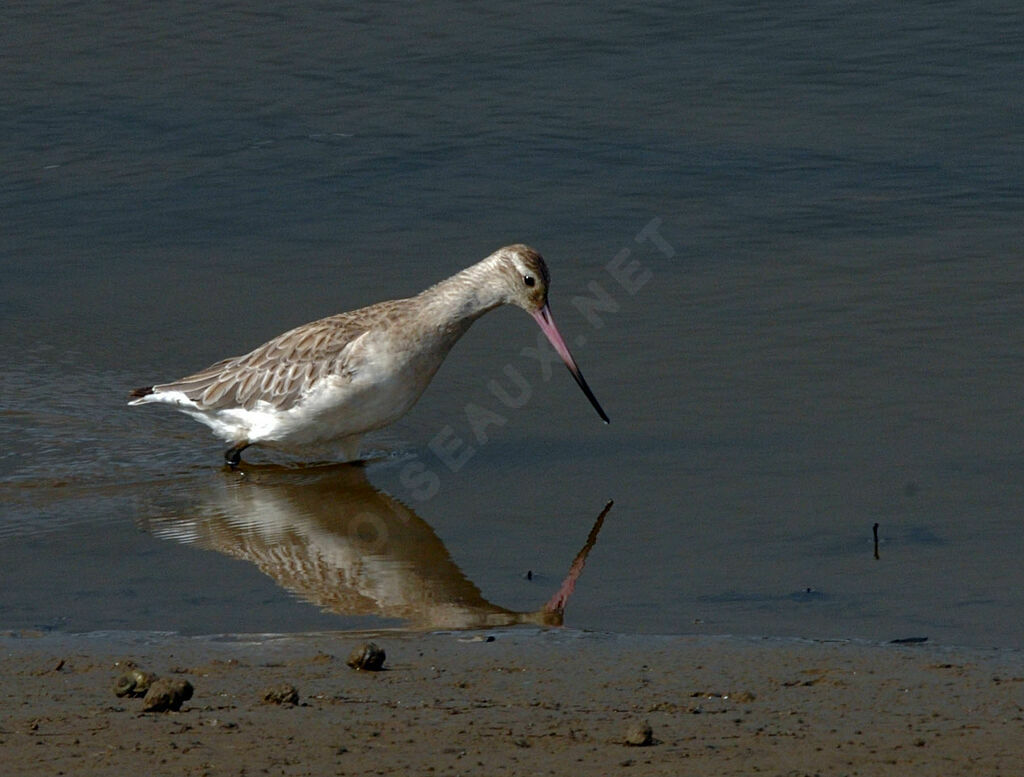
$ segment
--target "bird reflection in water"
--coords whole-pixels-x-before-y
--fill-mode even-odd
[[[612,503],[602,510],[558,591],[539,610],[520,613],[488,602],[454,562],[434,530],[410,508],[370,485],[362,466],[332,465],[295,469],[253,466],[225,474],[191,515],[156,516],[146,521],[155,535],[195,545],[251,562],[285,589],[327,611],[350,616],[370,615],[399,619],[412,629],[467,629],[519,624],[562,625],[567,603]]]

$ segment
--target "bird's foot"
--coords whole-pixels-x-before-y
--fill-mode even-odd
[[[233,468],[238,466],[241,461],[241,453],[245,448],[249,447],[249,443],[242,443],[231,448],[225,452],[224,457],[227,464]]]

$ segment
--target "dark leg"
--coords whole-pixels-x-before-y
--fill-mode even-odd
[[[250,445],[247,441],[234,446],[225,452],[224,457],[227,464],[233,467],[237,466],[241,460],[241,452]]]

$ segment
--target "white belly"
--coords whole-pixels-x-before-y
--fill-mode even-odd
[[[291,407],[281,410],[265,402],[259,402],[252,409],[234,408],[203,411],[177,391],[151,395],[154,400],[168,402],[211,428],[216,435],[231,443],[244,441],[287,450],[322,446],[362,435],[390,424],[406,413],[422,394],[437,369],[410,363],[387,369],[365,365],[349,376],[330,376],[320,381]]]

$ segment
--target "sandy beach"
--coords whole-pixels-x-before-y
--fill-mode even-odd
[[[198,638],[123,633],[76,636],[19,632],[1,638],[4,685],[0,737],[7,775],[200,775],[499,774],[770,775],[1015,775],[1024,761],[1024,657],[1018,652],[950,648],[923,643],[878,644],[714,637],[626,636],[533,628],[470,632],[208,637]],[[176,712],[142,712],[143,699],[115,696],[114,680],[131,667],[191,682],[195,694]],[[350,651],[371,639],[387,651],[383,672],[355,671],[345,664]],[[289,685],[298,692],[298,704],[265,702],[267,692]],[[650,726],[650,744],[630,745],[626,740],[644,741],[644,725]]]

